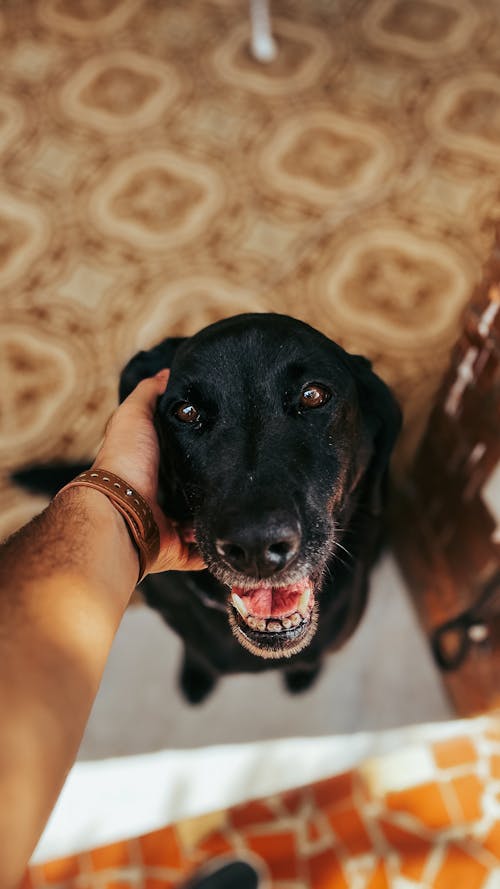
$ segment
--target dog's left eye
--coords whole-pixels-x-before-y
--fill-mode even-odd
[[[331,393],[327,388],[316,384],[307,384],[302,390],[300,400],[300,404],[301,408],[316,408],[324,404],[329,400]]]
[[[177,419],[186,424],[193,424],[199,422],[201,418],[200,412],[198,410],[193,404],[187,402],[183,402],[175,409],[174,413]]]

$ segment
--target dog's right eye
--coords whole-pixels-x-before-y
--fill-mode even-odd
[[[201,418],[201,415],[197,408],[192,404],[187,402],[183,402],[175,408],[174,414],[179,421],[188,424],[193,424],[199,422]]]

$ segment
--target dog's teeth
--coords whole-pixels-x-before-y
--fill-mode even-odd
[[[264,619],[261,619],[257,620],[257,629],[260,631],[265,631],[266,629],[266,622]]]
[[[285,629],[289,629],[292,627],[292,623],[290,619],[288,618],[282,618],[281,623],[282,621],[282,624]]]
[[[258,629],[259,620],[257,618],[250,616],[249,615],[246,619],[246,624],[253,629]]]
[[[245,619],[248,615],[248,610],[245,605],[243,601],[237,594],[233,592],[231,598],[232,603],[241,616]]]
[[[299,613],[295,612],[289,619],[291,623],[292,626],[295,627],[299,625],[302,621],[302,617]]]
[[[272,620],[267,622],[267,630],[270,632],[278,632],[282,630],[282,624],[278,621]]]
[[[307,616],[308,608],[311,595],[311,589],[307,587],[301,595],[298,606],[298,610],[303,616]]]

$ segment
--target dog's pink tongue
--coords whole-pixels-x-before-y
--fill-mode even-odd
[[[290,614],[297,610],[302,589],[297,586],[275,588],[265,587],[259,587],[249,590],[233,586],[232,592],[240,597],[250,615],[257,617],[277,617]]]
[[[266,617],[272,615],[273,595],[272,588],[266,587],[256,588],[250,591],[234,588],[233,589],[242,600],[250,614],[257,617]]]

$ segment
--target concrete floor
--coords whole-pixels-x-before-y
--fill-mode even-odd
[[[202,707],[191,707],[185,703],[177,690],[176,675],[180,660],[181,647],[177,638],[153,611],[141,605],[128,610],[118,633],[80,751],[80,759],[91,759],[171,748],[191,748],[200,746],[284,737],[336,734],[384,728],[449,718],[452,713],[400,575],[391,556],[386,554],[373,573],[371,599],[361,626],[343,650],[328,659],[320,679],[311,691],[299,697],[293,697],[284,691],[278,675],[272,672],[255,677],[237,676],[225,679]]]

